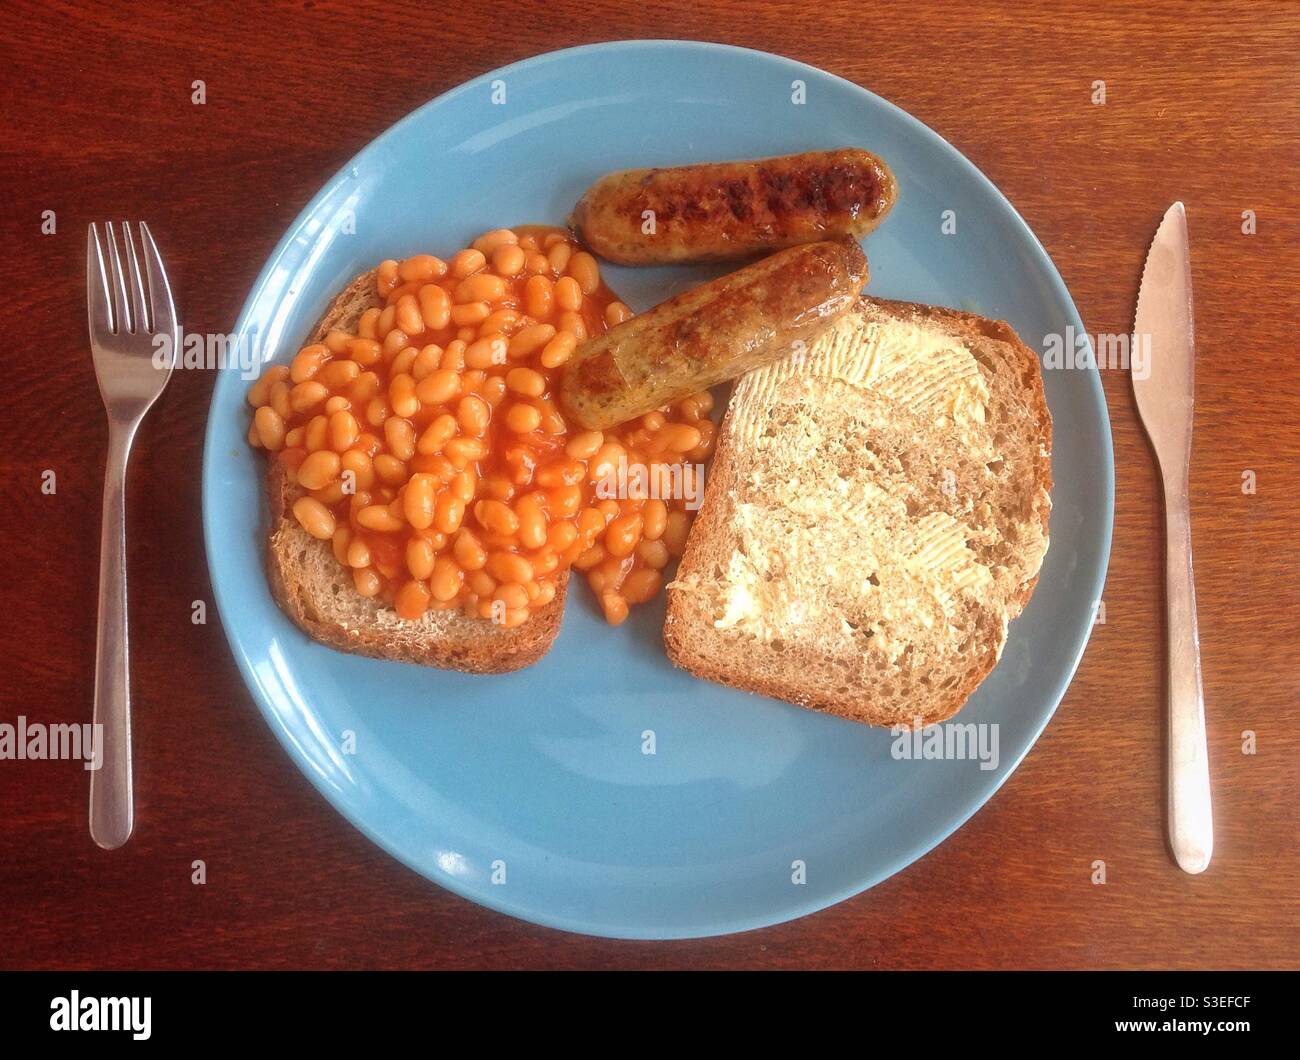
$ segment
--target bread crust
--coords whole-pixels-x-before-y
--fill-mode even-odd
[[[717,663],[692,648],[691,639],[698,625],[686,594],[669,587],[663,642],[673,664],[703,679],[879,727],[899,724],[899,718],[854,698],[827,698],[802,694],[785,681]],[[1044,493],[1051,490],[1052,422],[1043,387],[1038,359],[1008,324],[950,308],[874,298],[863,295],[861,306],[876,307],[897,318],[929,323],[969,339],[990,338],[1006,344],[1016,355],[1018,376],[1035,421],[1038,441],[1034,471]],[[714,526],[720,520],[710,496],[725,497],[735,484],[736,464],[730,459],[731,437],[724,424],[702,510],[692,528],[679,570],[691,569],[694,554],[706,551],[709,532],[727,533],[727,525]],[[955,715],[998,663],[999,645],[990,645],[973,660],[966,679],[946,692],[944,698],[915,713],[923,727],[937,723]],[[1038,567],[1007,602],[1007,621],[1017,617],[1029,599],[1038,578]],[[1051,505],[1036,498],[1035,513],[1046,541]]]
[[[271,520],[267,543],[266,564],[269,587],[280,609],[311,638],[339,651],[478,674],[513,672],[533,663],[546,654],[559,632],[567,593],[568,572],[558,579],[555,598],[523,624],[508,628],[452,610],[429,613],[421,623],[351,625],[338,617],[340,597],[355,608],[367,603],[345,576],[330,586],[328,595],[324,585],[305,576],[304,552],[326,555],[329,563],[337,565],[328,542],[309,537],[292,516],[291,506],[302,491],[291,481],[282,461],[268,454],[267,485]],[[332,329],[353,326],[364,310],[380,305],[373,270],[354,279],[330,304],[308,341],[318,342]]]

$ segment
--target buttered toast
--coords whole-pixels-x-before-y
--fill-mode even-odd
[[[753,371],[736,384],[702,505],[669,595],[664,637],[671,661],[701,677],[874,725],[931,724],[952,716],[997,663],[1009,626],[1029,599],[1048,544],[1051,426],[1037,359],[1008,325],[959,311],[865,298],[804,353]]]
[[[560,630],[568,578],[567,573],[559,578],[554,599],[522,625],[508,627],[464,614],[460,609],[428,610],[417,620],[402,619],[388,606],[357,591],[349,571],[334,559],[330,542],[310,536],[292,515],[292,503],[303,492],[289,476],[282,462],[273,455],[268,462],[268,489],[271,517],[267,556],[268,578],[274,597],[283,611],[312,638],[342,651],[475,673],[510,672],[535,662],[547,652]],[[372,271],[358,277],[332,303],[308,342],[319,342],[333,328],[353,330],[363,311],[382,305]]]

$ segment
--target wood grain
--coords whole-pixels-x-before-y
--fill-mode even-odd
[[[1296,849],[1300,754],[1299,568],[1300,376],[1295,341],[1300,152],[1300,8],[1290,3],[1018,5],[1004,13],[937,3],[850,4],[529,2],[438,7],[346,3],[253,6],[227,17],[178,5],[29,5],[0,25],[0,73],[6,117],[0,284],[9,296],[0,407],[0,468],[6,488],[3,721],[89,721],[94,637],[98,510],[106,431],[86,345],[83,293],[84,229],[90,219],[146,216],[160,239],[189,329],[225,332],[278,236],[329,174],[380,131],[425,100],[488,69],[547,50],[604,38],[705,38],[788,54],[872,88],[949,138],[1007,194],[1052,254],[1091,333],[1129,330],[1144,248],[1171,200],[1189,205],[1199,346],[1193,519],[1218,847],[1209,873],[1190,879],[1174,867],[1163,842],[1160,488],[1124,377],[1104,372],[1117,460],[1117,509],[1105,615],[1056,718],[1018,772],[974,819],[933,853],[870,892],[805,920],[739,936],[695,942],[629,944],[564,935],[504,918],[437,889],[380,852],[319,798],[272,739],[239,679],[212,607],[200,529],[199,468],[211,377],[179,372],[144,426],[132,461],[130,546],[139,828],[129,847],[111,857],[91,846],[86,829],[86,776],[78,763],[0,762],[0,965],[8,967],[963,967],[1295,967],[1300,943]],[[208,625],[190,623],[191,601],[208,601]],[[207,886],[190,884],[192,860],[207,862]],[[193,79],[207,81],[207,104],[190,103]],[[1106,106],[1088,101],[1095,79],[1107,81]],[[41,235],[42,211],[56,210],[57,234]],[[1256,211],[1258,233],[1242,235],[1242,210]],[[1109,868],[1105,887],[1089,882],[1095,859]],[[43,470],[57,472],[57,494],[41,494]],[[1244,731],[1257,734],[1257,754],[1241,753]],[[1257,475],[1257,492],[1242,493],[1243,471]]]

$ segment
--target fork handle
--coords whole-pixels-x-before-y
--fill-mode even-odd
[[[137,423],[111,424],[104,483],[101,536],[97,646],[93,720],[98,738],[98,763],[92,763],[89,802],[89,822],[92,839],[103,849],[117,849],[129,839],[134,823],[131,742],[125,518],[126,465]]]
[[[1208,867],[1214,846],[1204,706],[1193,573],[1188,484],[1185,476],[1165,483],[1167,548],[1166,595],[1168,633],[1169,787],[1169,831],[1171,847],[1180,868],[1196,875]]]

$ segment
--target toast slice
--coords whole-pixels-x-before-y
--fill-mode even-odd
[[[402,620],[390,606],[357,593],[349,573],[335,560],[330,543],[309,536],[292,515],[292,505],[301,492],[278,459],[268,460],[268,492],[271,516],[267,561],[269,584],[279,607],[311,638],[341,651],[474,673],[498,673],[516,670],[537,661],[547,652],[559,632],[567,589],[568,574],[559,579],[554,600],[522,624],[510,629],[456,610],[429,610],[417,621]],[[358,277],[333,301],[308,341],[317,343],[333,328],[353,329],[364,310],[380,305],[373,271]]]
[[[671,661],[700,677],[876,726],[932,724],[955,714],[1000,658],[1009,625],[1030,597],[1048,544],[1051,426],[1037,358],[1007,325],[956,310],[866,298],[804,353],[747,374],[735,387],[702,505],[669,595],[664,639]]]

